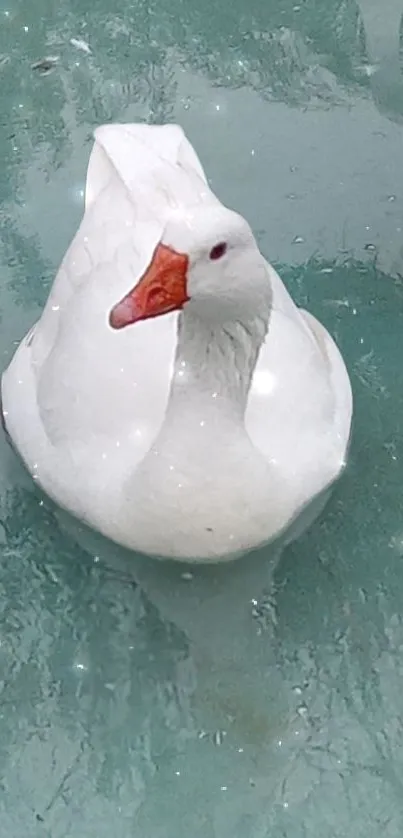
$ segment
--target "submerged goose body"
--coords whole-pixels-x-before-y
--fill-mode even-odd
[[[222,205],[210,190],[198,158],[178,126],[110,125],[97,129],[87,175],[84,217],[61,265],[42,316],[18,348],[2,379],[2,406],[7,432],[33,477],[60,506],[119,544],[152,555],[195,561],[217,561],[231,558],[277,537],[339,476],[345,463],[351,425],[352,403],[348,374],[336,344],[318,321],[295,305],[274,269],[265,261],[245,220]]]

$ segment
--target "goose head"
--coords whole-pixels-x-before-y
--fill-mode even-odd
[[[240,215],[220,205],[211,205],[194,208],[185,212],[181,209],[172,214],[166,224],[161,239],[156,246],[149,265],[135,286],[110,311],[109,322],[112,329],[120,329],[146,319],[158,317],[173,311],[188,310],[199,317],[216,324],[236,320],[246,322],[270,309],[271,291],[268,266],[261,254],[249,225]]]

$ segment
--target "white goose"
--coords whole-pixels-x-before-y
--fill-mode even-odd
[[[296,307],[273,268],[262,257],[246,220],[223,206],[211,192],[195,152],[178,126],[110,125],[97,129],[87,175],[84,218],[58,273],[42,316],[20,345],[1,381],[4,422],[12,441],[32,475],[49,496],[88,525],[123,546],[152,555],[188,561],[220,561],[234,557],[276,538],[332,484],[344,467],[350,434],[352,399],[349,379],[341,356],[329,334],[312,316]]]

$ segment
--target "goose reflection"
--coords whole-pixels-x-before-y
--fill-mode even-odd
[[[268,654],[268,635],[258,632],[248,597],[269,579],[270,566],[260,557],[257,563],[229,575],[192,580],[179,569],[146,560],[147,566],[117,554],[113,544],[92,543],[89,554],[76,546],[85,540],[81,532],[68,539],[54,523],[54,510],[27,483],[21,471],[17,487],[2,493],[1,552],[2,642],[0,646],[2,734],[0,744],[1,761],[13,788],[24,790],[23,816],[55,827],[62,808],[73,803],[80,816],[81,827],[90,829],[90,813],[103,811],[108,823],[119,823],[116,806],[124,813],[125,823],[143,822],[146,835],[150,817],[158,824],[178,819],[178,812],[172,810],[173,783],[184,801],[191,794],[194,803],[185,807],[184,820],[205,816],[203,798],[194,794],[195,777],[183,770],[185,760],[195,760],[202,775],[205,764],[205,794],[219,795],[222,787],[238,785],[239,799],[231,808],[231,820],[253,812],[281,788],[280,775],[289,758],[288,749],[280,746],[293,736],[296,720],[285,695],[274,654]],[[268,774],[271,760],[275,760],[278,771]],[[261,778],[250,784],[251,773]],[[13,466],[8,454],[3,462]]]

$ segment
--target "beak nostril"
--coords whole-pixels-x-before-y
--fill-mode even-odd
[[[157,305],[164,302],[166,295],[162,286],[156,286],[151,288],[150,287],[147,297],[148,302],[153,305]]]

